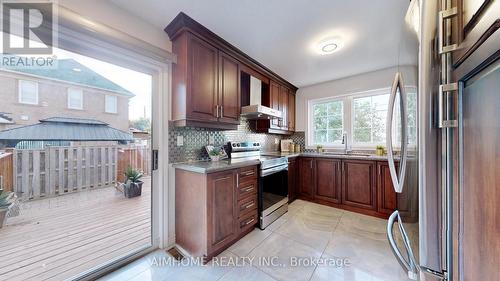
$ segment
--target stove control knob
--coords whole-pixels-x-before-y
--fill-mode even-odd
[[[237,147],[240,147],[242,145],[239,143],[237,143]]]
[[[232,146],[235,147],[236,147],[236,143],[233,143]]]
[[[259,146],[259,143],[254,143],[254,146]]]

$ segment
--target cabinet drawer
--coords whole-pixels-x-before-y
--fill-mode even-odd
[[[242,200],[238,201],[238,217],[240,218],[252,212],[257,213],[257,210],[256,212],[258,202],[257,201],[257,196],[254,195],[249,197]]]
[[[239,187],[238,188],[238,200],[240,200],[249,196],[253,195],[257,193],[257,183],[256,181],[252,181],[250,182],[240,183]]]
[[[238,223],[240,233],[250,229],[254,227],[258,222],[258,217],[256,211],[255,213],[251,213],[248,215],[244,217],[239,219],[239,225]]]
[[[248,167],[240,168],[238,172],[238,177],[239,183],[241,183],[250,180],[255,180],[257,177],[257,166],[250,166]]]

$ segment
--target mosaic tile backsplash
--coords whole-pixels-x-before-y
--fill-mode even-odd
[[[208,160],[209,157],[204,147],[208,144],[211,136],[214,140],[214,145],[223,145],[230,141],[233,142],[240,142],[245,141],[260,142],[262,146],[262,151],[279,151],[279,144],[275,144],[275,139],[279,141],[284,138],[289,138],[300,145],[303,151],[305,144],[304,132],[298,132],[291,136],[285,136],[251,132],[247,121],[242,120],[237,130],[227,131],[220,131],[204,128],[181,127],[181,128],[171,126],[169,132],[169,163],[174,163],[199,160]],[[177,146],[177,136],[183,136],[183,146]]]

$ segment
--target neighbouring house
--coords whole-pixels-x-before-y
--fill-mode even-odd
[[[0,118],[0,130],[35,124],[40,120],[53,117],[92,118],[108,124],[114,128],[126,131],[129,125],[129,99],[133,97],[132,93],[80,63],[72,59],[59,59],[57,70],[51,69],[0,69],[0,112],[4,112]]]
[[[67,142],[66,146],[80,145],[78,146],[93,145],[126,144],[134,140],[131,133],[114,128],[103,122],[97,120],[76,118],[60,117],[50,117],[52,118],[43,119],[38,123],[4,130],[0,132],[0,147],[14,147],[21,142],[30,142],[37,146],[36,149],[43,149],[45,143],[52,144],[52,143]]]
[[[5,129],[8,126],[10,126],[14,124],[14,122],[7,114],[3,113],[0,112],[0,131]]]

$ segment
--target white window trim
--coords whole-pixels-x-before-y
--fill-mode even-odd
[[[83,109],[83,91],[82,89],[74,88],[68,88],[67,91],[67,105],[68,109],[84,110]],[[71,104],[70,99],[71,101],[70,95],[71,97],[70,92],[72,90],[79,91],[80,93],[80,106],[78,107],[72,107]]]
[[[335,97],[324,98],[311,100],[308,101],[308,128],[306,138],[306,148],[311,149],[315,149],[317,145],[313,143],[313,131],[314,126],[313,122],[314,120],[313,115],[313,111],[312,109],[314,105],[327,102],[342,101],[343,103],[343,130],[345,133],[346,125],[346,97],[339,96]],[[343,147],[343,144],[331,144],[333,145],[319,144],[326,148],[339,148]]]
[[[105,113],[116,114],[118,113],[118,97],[114,95],[105,95]],[[108,97],[114,97],[115,101],[116,101],[115,104],[115,108],[114,112],[112,111],[108,111],[108,105],[107,103]]]
[[[29,80],[18,80],[18,102],[22,104],[37,105],[39,104],[39,86],[38,82]],[[21,97],[22,95],[22,89],[21,84],[24,82],[28,82],[35,83],[36,89],[36,102],[34,103],[27,102],[23,102]]]

